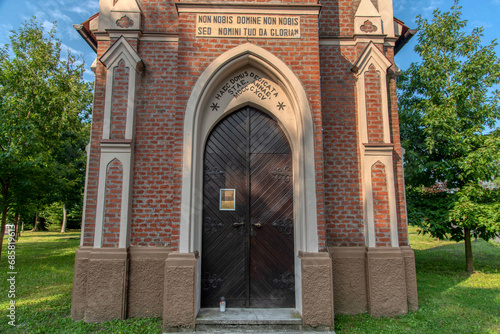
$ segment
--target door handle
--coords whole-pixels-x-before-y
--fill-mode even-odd
[[[237,222],[232,225],[235,227],[241,226],[245,225],[245,222],[241,222],[239,223]]]
[[[262,226],[262,224],[260,223],[254,223],[256,224],[251,224],[254,226],[258,228],[261,228]]]

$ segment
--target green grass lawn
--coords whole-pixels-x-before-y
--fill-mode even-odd
[[[465,272],[465,254],[463,242],[457,243],[453,241],[439,241],[427,236],[417,235],[416,228],[410,227],[410,243],[415,252],[419,303],[419,310],[407,315],[389,318],[373,318],[365,314],[356,316],[336,316],[336,333],[461,333],[500,333],[500,244],[480,240],[472,243],[475,268],[476,272],[472,275]]]
[[[482,241],[472,242],[476,273],[469,275],[465,273],[464,252],[463,243],[440,241],[416,234],[416,229],[410,228],[411,246],[415,249],[420,310],[407,315],[389,318],[373,318],[365,314],[356,316],[336,316],[335,333],[500,333],[500,244]],[[115,321],[98,324],[89,324],[82,322],[72,322],[70,315],[70,308],[74,258],[74,254],[79,244],[79,232],[72,232],[64,234],[56,232],[25,232],[16,246],[16,328],[8,325],[7,308],[9,306],[7,272],[6,239],[4,245],[0,267],[0,333],[161,333],[162,319],[132,319],[125,321]]]
[[[80,232],[73,232],[62,234],[58,232],[25,232],[16,245],[16,265],[17,269],[16,282],[16,329],[9,325],[6,310],[9,305],[7,274],[8,270],[7,266],[6,247],[7,239],[4,239],[4,244],[0,266],[0,333],[93,333],[161,333],[162,325],[161,319],[133,319],[125,321],[115,321],[98,324],[88,324],[82,321],[78,322],[72,322],[70,312],[75,250],[79,247]]]

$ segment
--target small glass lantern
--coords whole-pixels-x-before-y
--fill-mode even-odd
[[[226,301],[224,297],[221,297],[220,302],[220,312],[225,312],[226,310]]]

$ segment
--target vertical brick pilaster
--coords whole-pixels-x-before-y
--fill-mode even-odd
[[[121,208],[123,185],[123,167],[120,161],[115,158],[108,166],[107,170],[106,181],[105,196],[104,213],[103,232],[102,247],[118,247],[120,230]]]
[[[376,246],[384,246],[388,247],[391,246],[390,212],[389,205],[389,197],[387,183],[386,166],[379,161],[373,165],[371,169],[371,177],[373,198],[375,237]]]
[[[329,246],[349,246],[353,247],[365,245],[362,205],[360,152],[358,144],[358,122],[356,110],[356,79],[354,73],[350,69],[358,54],[354,46],[320,46],[322,114],[323,138],[324,174],[326,233],[326,241]]]
[[[99,174],[100,158],[100,141],[102,138],[105,100],[106,82],[106,68],[101,62],[97,62],[95,74],[94,99],[92,117],[92,125],[89,145],[88,174],[86,181],[86,190],[87,194],[85,206],[85,220],[83,223],[83,246],[93,246],[94,242],[96,213]],[[97,52],[97,59],[103,55],[110,45],[110,41],[99,41]]]
[[[125,139],[125,132],[128,100],[129,78],[129,69],[122,59],[117,66],[113,70],[113,86],[111,110],[110,139]]]
[[[366,111],[367,134],[369,143],[383,143],[384,141],[383,114],[382,116],[381,90],[380,73],[376,70],[373,64],[368,68],[370,69],[365,73]]]

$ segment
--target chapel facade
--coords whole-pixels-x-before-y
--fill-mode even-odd
[[[401,315],[418,308],[414,254],[408,243],[407,222],[397,106],[395,53],[412,37],[412,31],[393,16],[392,0],[218,1],[100,0],[99,13],[76,28],[98,55],[94,63],[95,85],[92,130],[89,144],[81,244],[76,254],[72,303],[72,319],[94,322],[135,317],[163,317],[164,328],[194,328],[200,310],[218,307],[222,296],[228,308],[288,308],[296,310],[304,326],[333,328],[334,314],[368,313],[375,316]]]

